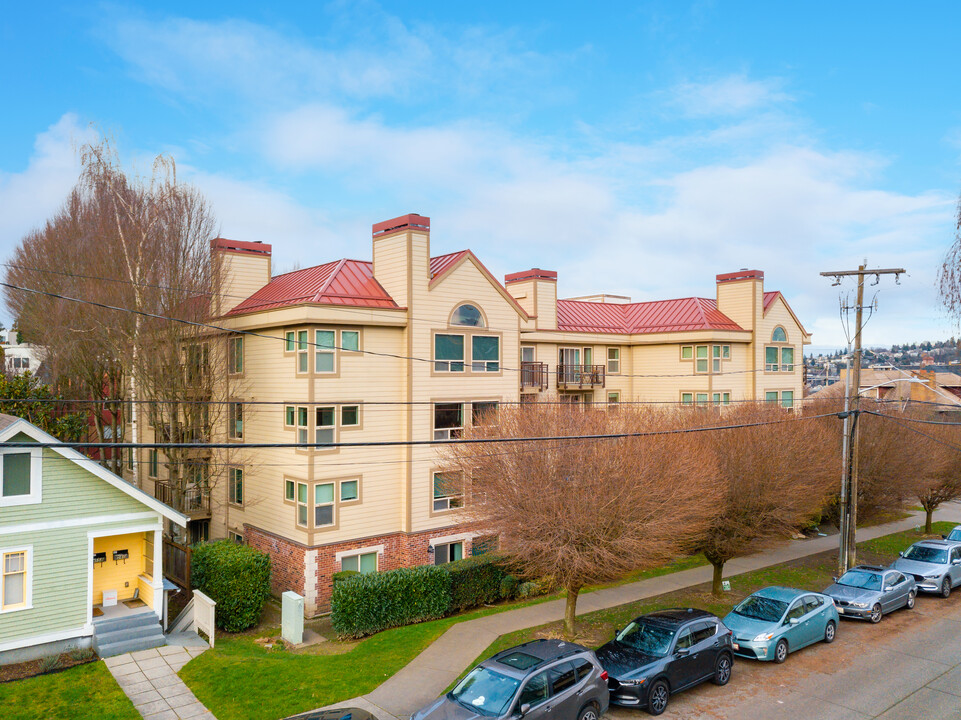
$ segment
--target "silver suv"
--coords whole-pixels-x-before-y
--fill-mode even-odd
[[[961,584],[961,543],[943,540],[926,540],[915,543],[907,550],[901,553],[899,558],[891,565],[892,568],[915,578],[918,590],[937,593],[946,598],[951,594],[952,588]]]
[[[539,639],[501,652],[477,666],[447,694],[412,715],[410,720],[474,720],[479,717],[494,718],[524,718],[528,720],[596,720],[607,710],[609,702],[608,677],[592,651],[582,646],[557,640]]]

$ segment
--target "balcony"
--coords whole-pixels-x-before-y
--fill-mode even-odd
[[[194,485],[189,485],[183,490],[173,484],[155,481],[154,493],[155,497],[162,502],[187,516],[191,520],[211,518],[209,492]]]
[[[600,387],[605,387],[605,365],[579,365],[557,364],[557,389],[578,389]]]
[[[530,389],[534,389],[542,391],[547,389],[549,372],[547,363],[533,362],[522,362],[520,377],[521,390]]]

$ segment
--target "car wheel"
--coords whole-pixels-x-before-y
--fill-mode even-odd
[[[786,660],[788,653],[788,645],[786,640],[780,639],[776,645],[773,658],[775,662],[779,664],[784,662]]]
[[[578,720],[598,720],[598,714],[597,709],[594,705],[590,704],[583,707],[578,715]]]
[[[907,598],[906,607],[908,609],[913,609],[915,606],[916,595],[914,592],[910,592]]]
[[[950,596],[952,588],[951,582],[949,578],[945,577],[942,582],[940,592],[941,597],[946,598]]]
[[[726,685],[729,681],[731,677],[732,667],[732,660],[730,655],[726,653],[722,653],[717,659],[715,665],[715,672],[712,681],[715,685],[722,686]]]
[[[647,709],[650,715],[661,715],[666,709],[668,705],[669,695],[669,689],[667,683],[661,679],[653,683],[649,691]]]
[[[880,604],[877,603],[871,608],[870,621],[875,624],[880,622],[882,618],[882,610]]]
[[[836,625],[833,620],[828,622],[825,628],[824,639],[825,643],[832,643],[836,636]]]

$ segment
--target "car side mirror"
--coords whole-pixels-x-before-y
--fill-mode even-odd
[[[904,552],[902,551],[898,553],[899,557],[904,557]]]
[[[961,559],[955,559],[952,561],[952,565],[961,565]]]
[[[683,657],[688,656],[690,652],[689,648],[677,648],[676,651],[676,655],[679,657]]]
[[[833,583],[838,583],[839,578],[836,576],[835,575],[832,579]]]
[[[614,633],[614,637],[616,638],[620,633],[620,629],[615,628]]]
[[[799,622],[798,618],[790,618],[789,623],[791,625],[797,625]]]
[[[531,707],[529,703],[525,703],[520,706],[519,711],[519,716],[522,717],[526,715],[530,711],[530,707]]]
[[[941,538],[946,540],[947,539],[947,535],[943,534],[941,534]]]

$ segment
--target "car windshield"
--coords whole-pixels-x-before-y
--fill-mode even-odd
[[[961,528],[955,528],[947,537],[948,540],[957,541],[961,541]]]
[[[515,693],[520,683],[518,680],[501,674],[484,667],[477,667],[468,674],[450,693],[450,697],[462,705],[481,714],[493,716],[499,716],[505,712]]]
[[[756,595],[751,595],[734,608],[733,612],[739,615],[749,618],[773,622],[780,620],[787,606],[786,602],[781,601]]]
[[[633,621],[616,636],[616,641],[627,646],[649,655],[660,657],[666,656],[670,649],[675,632],[669,628],[640,621]]]
[[[947,564],[947,550],[920,545],[914,545],[904,554],[904,558],[906,559],[935,564]]]
[[[881,579],[878,574],[856,570],[851,570],[844,574],[838,581],[839,585],[870,590],[880,590],[881,586]]]

